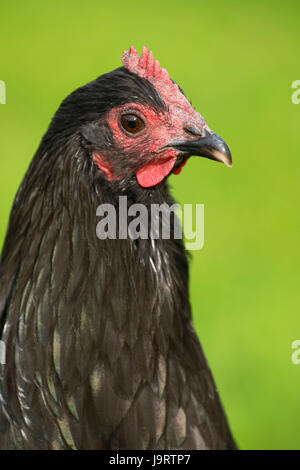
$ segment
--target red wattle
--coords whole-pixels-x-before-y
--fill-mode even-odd
[[[176,157],[172,156],[167,160],[161,161],[155,160],[150,163],[145,165],[137,171],[136,177],[138,182],[140,186],[145,187],[145,188],[154,186],[160,183],[165,177],[169,175],[176,161]]]
[[[173,171],[173,174],[177,175],[180,174],[184,166],[186,165],[187,161],[187,160],[183,162],[177,169]]]

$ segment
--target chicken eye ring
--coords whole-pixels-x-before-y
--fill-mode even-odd
[[[119,126],[122,131],[123,132],[128,136],[132,137],[132,138],[140,136],[146,129],[146,124],[144,116],[143,116],[135,110],[132,110],[128,109],[120,115],[119,120]],[[140,126],[136,132],[134,128],[132,128],[132,132],[130,129],[129,131],[130,126],[126,127],[125,124],[124,119],[127,117],[132,117],[132,120],[137,119],[140,125]]]

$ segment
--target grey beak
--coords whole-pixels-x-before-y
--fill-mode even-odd
[[[213,132],[207,133],[199,139],[173,143],[171,146],[187,154],[196,156],[200,156],[204,157],[224,163],[229,167],[233,166],[232,165],[232,159],[230,151],[227,145],[222,138]]]

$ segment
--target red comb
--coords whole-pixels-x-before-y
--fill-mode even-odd
[[[162,96],[168,95],[168,100],[173,95],[174,99],[171,101],[182,101],[182,99],[186,100],[184,96],[180,91],[177,85],[172,82],[166,69],[162,68],[157,60],[154,62],[152,51],[148,51],[145,45],[140,58],[134,47],[130,47],[129,51],[125,51],[122,57],[122,63],[127,70],[139,76],[148,80],[152,83]]]

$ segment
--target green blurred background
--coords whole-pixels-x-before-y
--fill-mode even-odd
[[[299,209],[300,147],[299,139],[300,107],[291,103],[292,82],[300,78],[299,58],[300,50],[299,18],[300,3],[291,1],[153,1],[99,1],[94,0],[5,2],[0,0],[0,78],[7,84],[7,104],[0,107],[0,245],[4,239],[10,208],[17,189],[43,134],[62,99],[77,87],[119,66],[122,52],[132,44],[140,51],[144,44],[153,50],[155,56],[181,86],[211,127],[227,141],[232,152],[234,164],[232,169],[205,159],[192,159],[180,175],[171,177],[174,196],[182,203],[205,203],[205,246],[201,251],[192,253],[191,276],[191,294],[195,324],[212,369],[237,442],[242,449],[300,449],[299,419],[300,415],[300,367],[291,363],[291,343],[300,336],[299,307],[299,285],[300,263],[299,235],[300,223]]]

